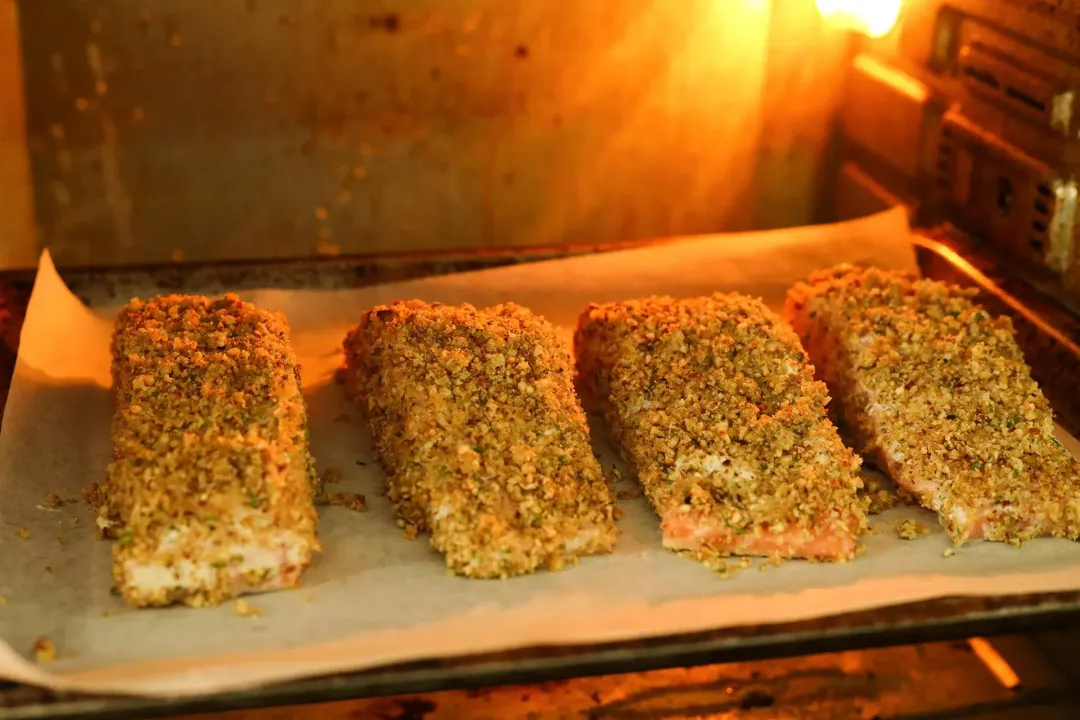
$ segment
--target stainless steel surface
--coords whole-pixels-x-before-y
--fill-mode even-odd
[[[1075,3],[1049,0],[910,0],[898,31],[885,41],[867,42],[851,68],[842,110],[844,159],[889,193],[916,206],[926,222],[948,222],[1042,277],[1049,293],[1066,298],[1080,298],[1080,258],[1077,254],[1077,177],[1080,172],[1080,124],[1077,101],[1080,84],[1080,14]],[[883,117],[867,117],[880,107]]]
[[[385,0],[375,4],[346,0],[17,0],[39,248],[49,246],[61,265],[105,264],[311,256],[320,254],[609,242],[746,227],[752,220],[756,185],[780,186],[801,211],[774,205],[772,215],[797,225],[810,219],[801,197],[815,192],[814,170],[833,110],[807,79],[786,86],[781,108],[794,96],[798,106],[780,115],[763,111],[772,0],[628,0],[619,3],[476,0]],[[817,60],[812,39],[824,36],[810,0],[777,0],[808,9],[781,72]],[[758,140],[769,117],[786,126],[796,111],[798,132],[784,148],[773,148],[775,171],[763,178],[757,172]],[[827,63],[817,63],[818,72],[833,78]]]

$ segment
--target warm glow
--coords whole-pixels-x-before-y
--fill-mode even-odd
[[[899,16],[903,0],[816,0],[817,7],[824,17],[830,22],[845,28],[861,32],[873,38],[885,36],[894,26]]]
[[[975,654],[1006,689],[1016,689],[1020,684],[1020,679],[1016,672],[1000,654],[985,639],[977,637],[968,640],[969,645]]]

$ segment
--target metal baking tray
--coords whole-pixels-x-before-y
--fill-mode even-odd
[[[817,653],[1029,631],[1080,623],[1080,592],[982,598],[948,598],[793,623],[732,628],[716,632],[598,645],[533,648],[495,654],[409,663],[375,670],[294,681],[252,690],[191,699],[168,700],[59,694],[19,685],[0,683],[0,718],[141,718],[544,681],[586,676]],[[90,305],[181,289],[207,292],[262,287],[301,288],[353,287],[605,250],[599,247],[443,255],[408,255],[373,258],[332,258],[304,261],[189,265],[115,270],[81,269],[61,272],[71,288]],[[1063,425],[1075,434],[1080,427],[1080,398],[1074,397],[1075,378],[1080,377],[1080,323],[1073,309],[1050,298],[1037,279],[1014,276],[1006,263],[977,249],[962,235],[945,226],[923,235],[915,244],[923,273],[980,289],[983,303],[1014,318],[1021,344]],[[0,273],[0,399],[6,395],[17,350],[18,334],[32,282],[32,273]]]

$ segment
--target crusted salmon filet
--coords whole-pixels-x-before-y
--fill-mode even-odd
[[[728,555],[752,555],[846,561],[856,555],[858,538],[867,528],[865,502],[858,497],[860,459],[844,446],[824,410],[828,399],[825,386],[817,381],[795,334],[760,301],[736,294],[681,300],[662,297],[592,306],[580,317],[575,342],[579,382],[588,406],[601,410],[615,441],[661,519],[664,545],[720,568]]]
[[[995,318],[973,301],[975,292],[902,273],[842,266],[816,274],[790,291],[786,313],[798,331],[817,371],[836,399],[835,409],[862,452],[927,508],[935,511],[957,545],[971,539],[1018,542],[1041,535],[1076,539],[1080,533],[1080,482],[1077,462],[1055,438],[1052,411],[1024,361],[1009,318]]]
[[[611,552],[616,538],[611,495],[591,446],[586,418],[574,390],[570,354],[549,323],[524,308],[508,304],[485,309],[408,301],[370,309],[345,340],[347,385],[369,422],[375,449],[385,471],[388,494],[400,524],[410,537],[423,530],[454,573],[475,578],[508,577],[545,569],[557,569],[585,555]]]
[[[160,606],[178,602],[194,606],[211,605],[242,594],[295,586],[319,546],[312,495],[314,468],[308,449],[305,406],[301,393],[299,369],[290,344],[289,329],[283,315],[258,309],[230,295],[216,302],[201,296],[169,295],[142,302],[136,299],[122,310],[116,322],[112,349],[115,411],[111,429],[113,448],[98,524],[113,539],[114,582],[126,600],[133,606]]]

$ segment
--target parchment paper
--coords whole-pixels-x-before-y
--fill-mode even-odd
[[[46,254],[40,265],[0,437],[0,617],[0,676],[58,688],[153,695],[197,694],[402,661],[538,645],[598,642],[750,624],[791,621],[939,596],[1080,589],[1080,543],[1044,540],[1016,548],[978,543],[943,558],[949,542],[931,513],[911,508],[894,509],[878,520],[885,532],[867,538],[867,555],[847,565],[818,565],[792,561],[767,572],[749,569],[728,580],[661,548],[658,521],[643,498],[623,501],[622,535],[613,556],[586,559],[578,568],[503,581],[478,581],[451,577],[424,539],[408,542],[395,526],[361,420],[332,379],[344,333],[364,309],[379,302],[411,297],[484,305],[512,299],[559,323],[567,336],[585,304],[662,292],[687,296],[728,289],[757,294],[778,308],[789,285],[814,270],[847,260],[894,268],[914,266],[906,217],[898,211],[844,225],[687,240],[666,246],[349,291],[262,291],[244,294],[247,300],[284,311],[290,319],[310,410],[313,451],[320,469],[340,467],[345,480],[337,489],[364,492],[371,509],[362,515],[341,507],[322,508],[320,531],[326,548],[304,577],[304,588],[250,598],[262,617],[241,617],[232,604],[212,609],[131,610],[110,593],[109,546],[93,538],[91,515],[80,500],[55,511],[44,504],[49,493],[75,499],[85,485],[103,478],[109,452],[108,343],[114,309],[89,311],[65,288]],[[890,524],[911,516],[933,530],[916,541],[899,540]],[[61,657],[50,665],[32,663],[32,646],[39,636],[52,638]],[[598,449],[609,467],[613,457],[595,423]]]

